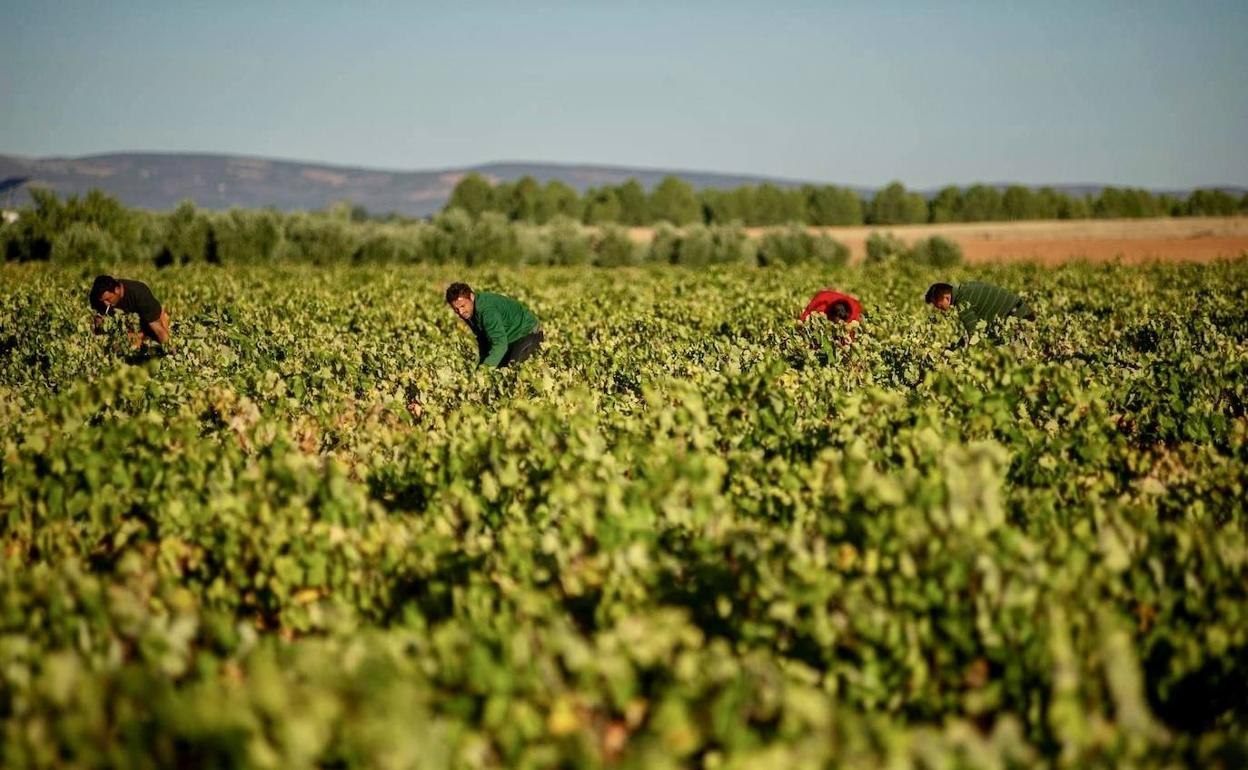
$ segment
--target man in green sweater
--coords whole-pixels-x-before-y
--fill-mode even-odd
[[[925,298],[926,302],[942,312],[954,308],[968,336],[975,331],[980,321],[986,322],[990,332],[995,331],[1000,320],[1006,317],[1014,317],[1029,321],[1035,319],[1035,314],[1018,295],[1005,289],[980,282],[968,282],[955,287],[947,283],[934,283],[928,289]]]
[[[477,338],[479,353],[479,365],[494,367],[506,366],[526,360],[538,349],[544,338],[539,321],[533,313],[517,301],[499,294],[485,292],[475,293],[466,283],[453,283],[446,291],[446,300],[459,317],[464,320]]]

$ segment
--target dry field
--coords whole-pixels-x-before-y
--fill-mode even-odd
[[[1212,217],[1208,218],[1181,218],[967,223],[812,228],[826,233],[849,246],[856,261],[864,256],[866,239],[874,231],[889,231],[908,243],[916,239],[939,235],[958,242],[969,262],[1028,260],[1057,264],[1075,259],[1108,260],[1119,258],[1129,264],[1158,260],[1207,261],[1223,257],[1233,257],[1248,252],[1248,217]],[[653,228],[632,228],[631,233],[635,240],[647,242],[653,237]],[[754,237],[761,231],[759,227],[747,230]]]

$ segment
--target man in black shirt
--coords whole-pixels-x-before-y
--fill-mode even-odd
[[[93,319],[93,329],[98,335],[105,316],[114,310],[137,314],[140,322],[140,333],[131,336],[137,350],[145,338],[157,341],[163,345],[168,345],[170,333],[168,316],[145,283],[128,279],[118,279],[104,274],[96,278],[89,294],[89,302],[96,314]]]

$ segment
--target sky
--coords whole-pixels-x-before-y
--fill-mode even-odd
[[[42,157],[143,150],[228,153],[400,170],[448,168],[500,160],[586,163],[751,174],[873,187],[897,179],[914,188],[982,182],[1103,183],[1168,188],[1248,182],[1248,2],[870,2],[568,2],[237,2],[4,0],[0,7],[0,154]]]

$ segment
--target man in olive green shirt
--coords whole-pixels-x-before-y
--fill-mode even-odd
[[[476,293],[465,283],[453,283],[446,291],[446,300],[459,317],[464,320],[477,338],[479,353],[479,365],[494,367],[506,366],[526,360],[538,349],[544,338],[539,321],[533,313],[517,301],[499,294],[484,292]]]
[[[925,301],[942,312],[954,308],[968,336],[975,331],[980,321],[986,322],[990,332],[994,331],[999,321],[1006,317],[1015,317],[1025,320],[1035,320],[1035,314],[1018,295],[1005,289],[980,282],[968,282],[955,287],[947,283],[935,283],[930,286],[926,294]]]

